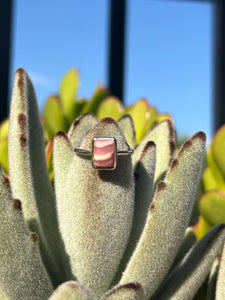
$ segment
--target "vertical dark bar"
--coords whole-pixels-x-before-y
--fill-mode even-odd
[[[213,128],[214,132],[223,124],[225,123],[225,0],[216,0],[214,4],[214,24],[215,46],[214,52],[215,60],[214,73],[215,71],[214,78],[214,121]]]
[[[116,96],[123,101],[123,94],[124,72],[124,63],[125,41],[125,36],[126,14],[126,0],[111,0],[110,9],[110,17],[109,52],[108,81],[108,85],[111,93]]]
[[[0,3],[0,121],[7,117],[8,113],[9,88],[10,53],[11,37],[12,12],[13,0],[1,0]]]

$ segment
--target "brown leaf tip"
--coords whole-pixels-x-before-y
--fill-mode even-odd
[[[60,131],[56,133],[55,137],[64,138],[65,138],[67,139],[67,135],[62,131]]]
[[[22,148],[26,147],[27,142],[27,138],[25,134],[22,134],[20,137],[20,144]]]
[[[72,125],[72,126],[74,129],[79,125],[82,120],[88,118],[86,117],[91,117],[96,120],[97,123],[98,120],[94,114],[89,112],[86,113],[81,115],[77,118],[75,120]]]
[[[13,209],[20,213],[22,212],[22,204],[20,200],[18,199],[14,199],[13,202]]]
[[[24,113],[20,113],[18,116],[18,123],[21,130],[24,130],[26,128],[27,122],[27,118],[25,114]]]
[[[19,68],[16,72],[17,75],[18,73],[19,78],[18,83],[18,87],[22,90],[24,89],[25,81],[25,77],[26,73],[24,69],[23,68]]]
[[[38,237],[36,233],[34,232],[30,234],[30,239],[31,239],[33,243],[37,243],[38,241]]]
[[[191,137],[192,140],[199,138],[198,139],[204,140],[202,141],[206,141],[206,134],[202,131],[200,131],[193,135],[192,139]]]
[[[150,206],[150,212],[152,212],[155,208],[155,201],[153,201]]]
[[[160,181],[157,186],[157,193],[165,189],[167,185],[166,184],[164,181]]]
[[[179,161],[176,157],[172,162],[171,164],[170,171],[174,169],[179,163]]]
[[[113,118],[109,117],[106,117],[99,122],[103,122],[107,124],[116,124],[115,120]]]
[[[170,149],[171,156],[173,156],[175,152],[176,148],[176,145],[174,141],[170,141],[169,145]]]

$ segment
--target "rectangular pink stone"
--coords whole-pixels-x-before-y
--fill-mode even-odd
[[[94,138],[93,143],[93,167],[97,169],[114,169],[115,167],[115,161],[116,157],[115,152],[116,151],[115,140],[114,138]]]

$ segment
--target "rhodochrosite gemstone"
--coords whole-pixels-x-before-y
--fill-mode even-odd
[[[93,143],[93,167],[97,169],[113,169],[115,168],[115,164],[116,154],[115,156],[116,148],[116,143],[114,138],[94,138]]]

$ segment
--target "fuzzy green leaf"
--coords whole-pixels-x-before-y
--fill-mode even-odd
[[[3,300],[10,300],[1,288],[0,290],[0,299]]]
[[[221,300],[225,299],[225,289],[224,285],[225,279],[225,242],[224,245],[222,253],[221,261],[220,265],[219,270],[217,281],[216,292],[216,300]]]
[[[144,292],[140,284],[132,282],[133,283],[128,283],[124,285],[121,285],[117,286],[110,291],[103,297],[102,296],[101,300],[144,300],[146,299],[144,293]]]
[[[42,256],[51,275],[58,284],[62,279],[63,272],[58,270],[58,264],[62,269],[61,262],[61,255],[60,250],[63,244],[59,235],[56,214],[56,209],[55,200],[48,174],[45,155],[43,133],[38,110],[35,93],[31,82],[27,74],[23,69],[19,69],[16,73],[12,97],[10,112],[9,139],[8,145],[9,153],[9,166],[13,197],[20,199],[23,205],[24,216],[29,225],[30,229],[38,233],[40,241],[40,245]],[[54,261],[53,256],[57,261],[57,265]]]
[[[129,155],[118,157],[117,167],[114,171],[94,170],[89,157],[75,154],[68,172],[64,200],[58,207],[60,219],[59,220],[60,228],[71,263],[74,274],[79,281],[92,290],[97,298],[106,292],[108,288],[121,259],[127,243],[132,223],[134,200],[134,185],[131,158]],[[118,150],[124,150],[129,149],[123,134],[113,119],[106,118],[102,120],[91,129],[81,143],[81,148],[90,150],[92,146],[92,137],[111,136],[116,138]]]
[[[90,129],[98,122],[97,118],[91,113],[87,113],[78,117],[73,123],[68,133],[68,137],[73,147],[79,147],[82,141],[82,140]]]
[[[75,103],[74,99],[78,89],[79,85],[79,75],[76,69],[71,69],[64,77],[61,84],[60,89],[60,100],[61,102],[62,110],[69,121],[71,123],[74,119]],[[61,127],[59,130],[63,130]]]
[[[219,253],[222,249],[225,239],[225,224],[221,224],[216,226],[201,239],[196,246],[191,249],[188,254],[178,266],[171,274],[166,281],[161,287],[158,293],[152,299],[162,300],[166,299],[177,300],[187,300],[192,299],[199,288],[204,281],[210,271],[213,262]],[[223,298],[219,298],[222,300]],[[223,283],[224,286],[224,280]]]
[[[149,208],[152,200],[153,188],[153,183],[155,167],[156,155],[156,148],[154,142],[148,142],[146,146],[143,150],[142,154],[134,169],[135,183],[135,207],[134,211],[133,224],[128,244],[119,268],[115,277],[114,282],[118,282],[120,280],[122,272],[123,272],[135,248],[140,237],[146,221],[148,213]]]
[[[158,124],[151,130],[146,135],[137,147],[133,156],[133,165],[138,160],[145,146],[149,141],[153,141],[156,145],[156,166],[154,182],[157,183],[158,181],[168,169],[171,161],[174,155],[175,149],[175,134],[172,122],[169,120],[165,120]]]
[[[225,192],[224,192],[220,190],[209,190],[203,194],[200,200],[199,207],[201,215],[210,223],[214,225],[221,223],[225,223]]]
[[[133,121],[130,115],[125,115],[121,117],[117,122],[120,128],[124,134],[126,139],[128,143],[131,148],[134,148],[136,144],[136,134]]]
[[[57,288],[49,299],[50,300],[95,300],[94,295],[93,297],[92,293],[79,283],[75,281],[69,281],[62,284]]]
[[[220,255],[214,260],[210,273],[208,282],[207,295],[207,299],[205,300],[215,300],[216,288],[217,281],[219,268],[221,259],[220,260]]]
[[[97,111],[97,116],[99,120],[104,118],[107,117],[111,117],[116,120],[121,117],[121,116],[124,111],[123,105],[119,99],[115,97],[108,97],[101,103]]]
[[[34,299],[34,295],[36,300],[47,300],[52,292],[52,288],[51,283],[41,259],[37,243],[37,235],[33,233],[31,234],[24,220],[21,207],[21,201],[12,199],[9,180],[4,175],[0,168],[0,217],[1,221],[0,240],[1,240],[0,247],[0,286],[6,294],[11,300],[15,300]]]
[[[186,228],[188,224],[193,206],[199,179],[201,172],[201,168],[206,138],[204,132],[198,132],[189,140],[182,147],[177,157],[172,163],[164,181],[159,183],[152,203],[150,207],[149,213],[144,230],[132,257],[121,279],[120,285],[131,281],[138,281],[143,287],[147,297],[151,296],[159,286],[170,267],[182,241]]]
[[[49,139],[53,138],[57,132],[61,130],[65,131],[66,129],[66,125],[62,110],[60,106],[59,100],[57,96],[51,96],[47,99],[43,112],[43,118],[44,128],[47,130]]]
[[[196,244],[197,240],[197,238],[194,231],[192,227],[188,227],[186,231],[181,245],[175,259],[171,268],[171,270],[181,261],[188,252],[192,246],[193,247]]]

